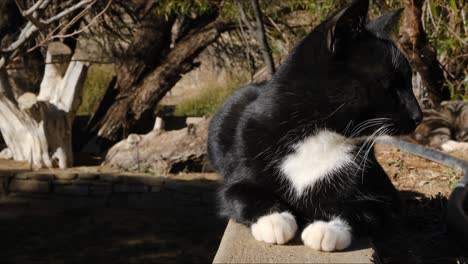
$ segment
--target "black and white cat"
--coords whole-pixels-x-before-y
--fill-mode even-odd
[[[391,40],[388,34],[398,21],[401,10],[392,12],[367,23],[368,0],[357,0],[319,25],[295,47],[271,81],[261,84],[254,84],[241,88],[228,99],[212,120],[209,130],[208,148],[210,161],[214,167],[224,178],[224,184],[219,193],[221,215],[250,226],[254,239],[275,244],[284,244],[294,237],[299,227],[303,228],[301,235],[304,244],[318,250],[327,251],[342,250],[349,246],[354,236],[368,235],[380,230],[397,212],[399,200],[395,189],[373,154],[373,143],[378,135],[410,133],[421,122],[422,113],[412,92],[410,65]]]

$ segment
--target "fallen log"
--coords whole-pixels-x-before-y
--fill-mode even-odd
[[[208,126],[209,121],[206,119],[196,124],[190,124],[185,128],[178,130],[164,131],[155,126],[154,130],[145,135],[132,134],[112,147],[107,154],[103,165],[107,165],[117,168],[130,171],[151,172],[162,175],[178,172],[199,171],[206,171],[208,168],[206,147]],[[156,122],[158,126],[160,122]]]

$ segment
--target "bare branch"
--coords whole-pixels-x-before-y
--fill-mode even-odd
[[[93,4],[89,5],[85,8],[77,15],[71,19],[71,21],[66,24],[59,32],[59,34],[61,34],[65,32],[72,26],[77,22],[84,16],[85,16],[88,11],[89,11],[92,6],[92,5]]]
[[[18,50],[22,48],[25,44],[28,41],[37,34],[40,30],[44,30],[46,26],[54,22],[58,21],[62,18],[81,8],[86,7],[79,14],[75,16],[67,23],[63,22],[49,33],[42,41],[34,47],[28,50],[29,51],[45,44],[55,38],[61,38],[73,36],[83,31],[96,21],[108,8],[113,0],[110,0],[104,10],[91,20],[90,24],[85,27],[84,29],[78,30],[70,34],[64,35],[64,32],[86,14],[96,2],[98,0],[83,0],[67,8],[58,14],[47,19],[42,19],[38,17],[49,4],[51,0],[39,0],[28,9],[20,0],[15,0],[18,7],[23,15],[28,21],[25,27],[21,31],[18,38],[6,48],[2,50],[3,54],[0,58],[0,69],[4,68],[6,64],[19,54]],[[58,31],[59,35],[54,35]]]
[[[89,11],[91,5],[88,6],[68,23],[64,27],[62,23],[49,33],[43,40],[38,43],[33,47],[27,50],[28,53],[42,46],[44,46],[49,42],[55,39],[65,38],[72,37],[81,33],[90,27],[95,24],[96,20],[104,14],[110,6],[113,0],[109,0],[107,4],[102,11],[95,16],[89,21],[87,25],[80,29],[68,34],[63,34],[68,28],[75,23]],[[59,29],[60,29],[59,33],[55,34]]]
[[[40,0],[36,2],[33,6],[26,10],[22,10],[25,9],[25,5],[24,7],[21,1],[15,0],[16,3],[18,7],[21,11],[22,15],[26,17],[32,15],[42,4],[45,0]]]
[[[45,8],[49,4],[50,0],[40,0],[34,4],[30,9],[24,10],[26,8],[21,1],[17,0],[15,0],[16,4],[22,15],[35,25],[36,27],[40,28],[44,28],[45,25],[39,20],[37,19],[38,15],[38,9],[41,10]]]
[[[56,38],[62,38],[71,37],[76,35],[84,31],[94,24],[95,24],[96,20],[104,14],[110,6],[113,0],[109,0],[108,3],[102,11],[92,18],[90,22],[85,26],[84,27],[69,34],[62,34],[54,36],[53,35],[51,39]],[[64,32],[63,28],[60,32]],[[86,11],[85,9],[84,11]]]
[[[71,13],[87,4],[92,5],[97,1],[95,0],[82,0],[82,1],[70,7],[56,15],[46,20],[39,20],[44,24],[49,24],[58,20]]]
[[[37,32],[39,28],[32,23],[33,22],[28,22],[25,27],[21,32],[20,35],[16,41],[11,44],[8,48],[2,50],[4,51],[2,52],[9,53],[17,49],[27,41],[33,34]]]
[[[285,42],[288,46],[290,45],[290,41],[286,35],[285,36],[284,30],[282,30],[279,26],[271,17],[267,17],[269,21],[274,27],[281,36]]]
[[[264,24],[262,14],[258,0],[251,0],[251,3],[253,10],[256,22],[256,26],[257,30],[255,32],[256,37],[259,43],[263,59],[267,67],[270,77],[276,72],[273,58],[270,46],[269,47],[268,41],[266,37]]]
[[[247,17],[246,12],[245,12],[243,4],[242,5],[241,1],[237,0],[236,3],[238,7],[239,13],[242,21],[247,27],[250,33],[251,31],[252,35],[255,30],[256,30],[253,25],[252,25]]]

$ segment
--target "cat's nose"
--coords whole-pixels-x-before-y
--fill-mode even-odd
[[[417,109],[420,111],[414,111],[411,116],[411,118],[413,121],[415,125],[416,126],[417,126],[421,123],[423,119],[423,115],[421,111],[421,110]]]

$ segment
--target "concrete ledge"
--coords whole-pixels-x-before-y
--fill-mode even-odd
[[[252,236],[248,228],[231,220],[229,222],[216,255],[212,263],[372,263],[372,257],[374,253],[368,241],[361,241],[353,242],[352,248],[342,252],[335,252],[331,253],[319,252],[304,246],[298,239],[286,245],[272,245],[257,241]]]

